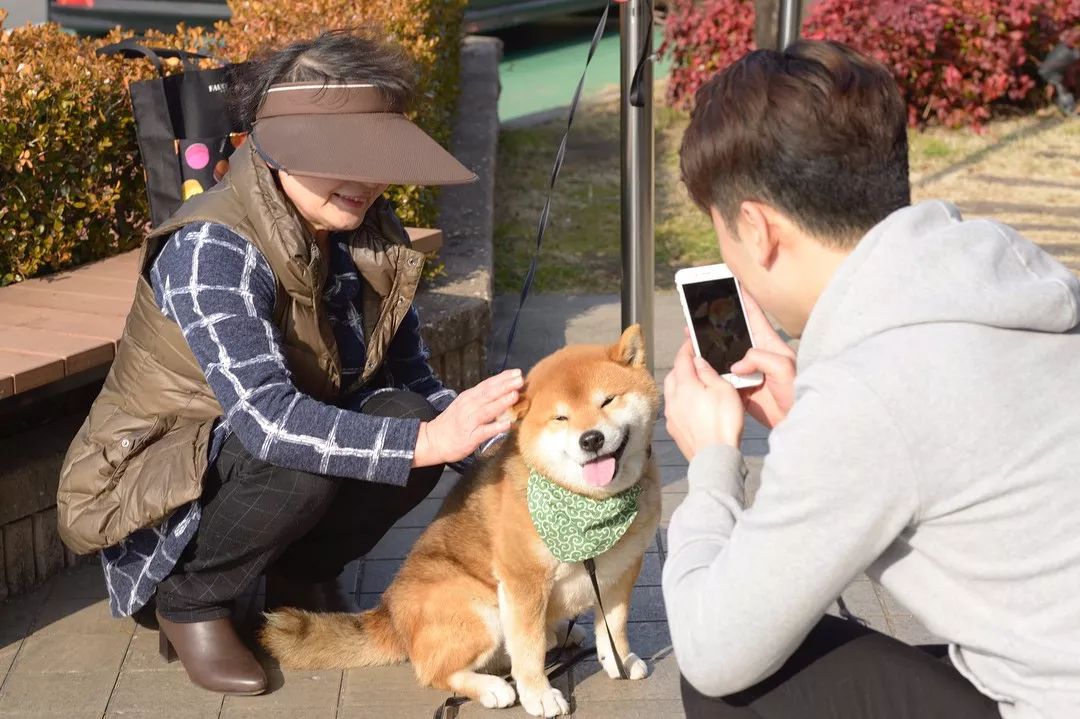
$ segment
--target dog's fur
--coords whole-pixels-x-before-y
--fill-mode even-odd
[[[614,346],[571,345],[544,359],[529,373],[521,400],[513,409],[517,427],[499,450],[452,490],[436,518],[422,534],[376,608],[359,614],[316,614],[290,609],[269,614],[260,640],[283,667],[294,668],[362,667],[411,660],[420,684],[457,692],[490,707],[506,707],[517,698],[531,715],[552,716],[569,712],[566,700],[544,674],[545,651],[566,639],[566,620],[594,606],[594,593],[583,565],[558,562],[542,542],[531,521],[526,503],[527,463],[571,491],[601,499],[641,483],[638,515],[617,545],[596,560],[599,585],[615,647],[632,680],[647,675],[646,663],[632,653],[625,634],[631,591],[660,519],[660,479],[648,452],[659,401],[658,388],[646,368],[641,330],[633,325]],[[599,489],[583,482],[582,464],[595,457],[581,449],[579,436],[594,428],[606,436],[598,455],[611,454],[626,440],[612,483]],[[619,675],[597,607],[596,640],[600,662],[611,677]],[[494,674],[509,665],[517,690]]]

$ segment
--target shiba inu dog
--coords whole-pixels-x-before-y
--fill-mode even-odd
[[[660,519],[660,478],[649,454],[660,393],[646,366],[640,327],[628,327],[616,345],[571,345],[542,360],[527,376],[522,398],[513,409],[517,426],[498,451],[457,484],[430,525],[419,538],[376,608],[359,614],[316,614],[291,609],[269,614],[260,639],[275,658],[288,668],[337,668],[381,665],[410,660],[420,684],[454,691],[491,708],[511,706],[518,698],[529,715],[550,717],[570,712],[567,701],[544,674],[545,651],[566,640],[581,642],[581,630],[567,638],[567,620],[592,607],[597,600],[580,558],[595,553],[596,574],[614,645],[630,679],[645,678],[648,666],[630,650],[626,630],[631,592]],[[612,678],[620,674],[597,606],[596,643],[600,663]],[[498,675],[509,668],[517,690]]]

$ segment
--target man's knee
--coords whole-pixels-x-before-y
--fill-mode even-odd
[[[388,390],[374,394],[362,404],[359,411],[369,415],[398,418],[414,418],[423,421],[430,421],[438,415],[436,409],[422,396],[414,392],[403,390]]]

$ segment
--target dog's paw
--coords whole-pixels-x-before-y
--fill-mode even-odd
[[[568,703],[560,691],[546,683],[536,689],[519,686],[519,698],[522,706],[529,715],[540,717],[551,717],[568,714],[570,710]]]
[[[487,675],[484,680],[482,685],[478,687],[479,693],[478,701],[486,708],[492,709],[497,708],[505,708],[513,705],[517,697],[515,689],[506,681],[500,677]]]
[[[637,680],[645,678],[648,674],[648,666],[646,662],[633,653],[629,653],[626,657],[622,657],[623,665],[630,680]],[[599,660],[609,677],[616,679],[622,678],[614,658],[608,653],[598,655]]]

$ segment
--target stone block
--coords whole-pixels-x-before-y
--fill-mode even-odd
[[[130,638],[119,634],[100,634],[78,638],[64,634],[53,633],[42,635],[32,635],[25,640],[19,659],[18,671],[34,673],[68,673],[73,672],[118,671],[127,651]]]
[[[4,601],[9,595],[6,577],[6,571],[4,557],[4,549],[3,532],[0,530],[0,601]]]
[[[443,374],[443,358],[441,353],[439,354],[433,354],[429,359],[429,363],[437,377],[442,378]]]
[[[66,416],[41,427],[0,437],[0,457],[10,458],[0,473],[0,526],[27,517],[35,513],[55,506],[59,472],[64,455],[71,441],[83,420],[83,416]]]
[[[342,670],[309,671],[295,670],[283,670],[272,664],[266,667],[269,686],[268,693],[252,697],[226,696],[222,708],[221,717],[257,716],[254,710],[261,710],[257,715],[261,717],[286,709],[292,710],[292,717],[302,715],[313,718],[334,716],[338,701],[338,695],[342,680]]]
[[[445,384],[459,392],[463,390],[462,379],[463,375],[462,362],[462,354],[460,349],[456,348],[446,352],[443,356],[444,366],[442,378]]]
[[[38,581],[42,581],[58,573],[64,566],[64,547],[60,539],[57,526],[57,511],[55,507],[35,514],[32,519],[35,567]]]
[[[871,619],[884,616],[884,608],[871,583],[867,578],[861,577],[844,589],[841,595],[850,612],[856,616],[867,621]]]
[[[382,716],[375,713],[362,713],[373,704],[390,705],[408,704],[429,706],[428,716],[451,692],[420,687],[410,664],[400,664],[390,666],[350,669],[345,671],[340,694],[340,707],[344,710],[341,716]]]
[[[5,525],[2,531],[6,580],[9,594],[18,595],[29,591],[34,585],[36,577],[33,546],[33,528],[30,516]]]
[[[685,468],[687,465],[687,461],[678,448],[674,441],[668,440],[654,440],[652,444],[654,460],[658,466],[680,466]]]
[[[52,597],[58,599],[84,599],[97,600],[107,598],[107,586],[100,563],[84,564],[78,567],[63,571],[58,575],[53,583]]]
[[[486,377],[487,360],[484,342],[478,339],[467,344],[462,351],[463,388],[470,388]]]
[[[366,555],[367,559],[403,559],[423,530],[419,528],[411,528],[393,527],[383,537],[370,552]]]
[[[49,717],[69,719],[101,719],[105,712],[116,677],[114,672],[41,673],[24,671],[17,664],[11,670],[4,684],[0,704],[0,712],[3,716],[24,717]]]
[[[364,562],[360,591],[364,593],[381,593],[387,588],[401,566],[402,560],[375,560],[369,559]]]
[[[82,636],[100,634],[116,634],[128,637],[132,635],[135,625],[135,621],[129,618],[118,619],[111,617],[107,600],[96,600],[85,597],[59,597],[52,595],[46,602],[35,622],[35,634],[62,634],[70,636]]]
[[[194,685],[184,672],[123,672],[112,693],[107,717],[125,718],[156,708],[156,716],[161,717],[164,707],[167,717],[181,719],[196,719],[219,716],[223,700],[223,695],[209,692]]]

